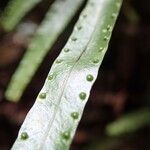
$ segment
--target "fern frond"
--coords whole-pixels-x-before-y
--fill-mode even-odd
[[[16,71],[13,75],[7,90],[5,94],[7,99],[11,101],[18,102],[28,84],[31,80],[34,74],[43,60],[45,56],[48,52],[49,50],[57,39],[58,37],[68,24],[79,8],[84,1],[85,0],[68,0],[64,1],[60,0],[56,0],[47,13],[45,18],[42,23],[38,29],[27,50],[18,67]]]
[[[111,123],[107,126],[106,131],[109,136],[119,136],[123,134],[127,134],[133,132],[137,130],[143,126],[146,125],[150,125],[150,110],[146,109],[141,109],[143,110],[140,110],[127,114],[119,119]]]
[[[0,23],[2,26],[6,31],[10,31],[14,29],[14,28],[19,22],[26,14],[28,12],[37,4],[42,0],[11,0],[4,11],[1,17]]]
[[[89,96],[91,88],[93,84],[96,79],[99,67],[102,61],[108,46],[113,27],[121,5],[122,0],[89,0],[86,7],[81,14],[79,20],[76,25],[72,34],[67,43],[53,65],[43,87],[38,96],[34,105],[31,109],[26,118],[19,132],[18,137],[13,147],[14,150],[21,149],[52,150],[68,150],[74,135],[77,127],[82,115],[84,108]]]

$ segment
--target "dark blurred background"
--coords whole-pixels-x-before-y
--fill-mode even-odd
[[[104,60],[100,69],[98,78],[91,92],[90,98],[87,104],[81,121],[77,131],[73,142],[71,146],[71,150],[130,150],[150,150],[150,126],[147,124],[131,133],[120,135],[116,137],[108,136],[105,131],[106,126],[110,123],[130,112],[135,112],[146,107],[149,108],[150,104],[150,26],[150,0],[125,0],[123,5],[113,33],[109,48]],[[17,136],[18,131],[27,113],[33,104],[38,93],[43,85],[45,79],[50,67],[64,45],[72,31],[74,24],[78,18],[79,12],[76,15],[72,21],[54,45],[51,52],[47,55],[27,89],[22,97],[20,102],[15,104],[7,101],[4,96],[4,93],[7,87],[9,81],[24,53],[29,42],[37,27],[43,19],[45,13],[52,2],[52,0],[46,0],[39,4],[23,18],[18,27],[11,32],[7,33],[0,28],[0,150],[5,150],[10,149]],[[6,0],[0,0],[0,8],[1,14],[8,1]]]

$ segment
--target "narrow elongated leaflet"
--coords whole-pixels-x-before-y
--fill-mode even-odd
[[[97,76],[98,70],[108,46],[108,44],[116,18],[118,14],[121,4],[122,0],[89,0],[86,7],[81,14],[79,20],[76,25],[72,34],[64,48],[56,60],[53,65],[48,76],[53,75],[52,80],[46,79],[45,83],[39,95],[42,93],[46,93],[46,98],[42,99],[38,96],[36,101],[34,105],[29,112],[19,132],[17,140],[14,144],[12,149],[16,150],[21,148],[25,149],[52,150],[65,150],[69,149],[70,144],[72,140],[79,122],[81,118],[84,108],[89,96],[91,88]],[[28,133],[28,139],[24,140],[21,140],[20,135],[25,132]],[[90,75],[90,81],[86,80],[88,75]],[[66,53],[64,49],[69,49],[70,51]],[[57,63],[57,60],[63,60],[59,63]],[[115,16],[111,17],[115,12]],[[78,29],[80,25],[81,29]],[[108,30],[108,25],[110,27]],[[107,37],[107,40],[104,38]]]
[[[150,110],[146,108],[146,109],[139,110],[125,115],[126,116],[123,116],[119,119],[111,123],[107,126],[106,131],[109,136],[119,136],[123,134],[127,134],[133,132],[137,130],[143,126],[150,125]]]
[[[84,0],[68,0],[64,1],[60,0],[56,0],[49,10],[44,20],[37,31],[28,48],[16,71],[13,76],[11,80],[5,95],[8,100],[13,101],[18,101],[22,95],[22,94],[36,71],[47,53],[57,39],[58,37],[64,29],[80,7]],[[57,63],[61,63],[61,60],[58,60]]]
[[[42,1],[43,0],[10,0],[10,1],[1,17],[0,22],[0,23],[5,30],[8,31],[13,30],[16,25],[17,25],[24,15],[28,12],[38,3]]]

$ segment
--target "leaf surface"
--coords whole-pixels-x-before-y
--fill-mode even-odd
[[[121,5],[121,0],[89,0],[86,7],[81,14],[79,20],[75,26],[74,30],[67,43],[58,57],[53,64],[48,76],[43,87],[38,96],[35,103],[29,112],[19,132],[18,137],[13,147],[15,150],[20,148],[36,150],[68,150],[74,135],[77,127],[80,120],[86,103],[90,94],[91,87],[96,79],[99,67],[101,63],[108,46],[108,44],[112,31],[115,22]],[[27,134],[28,138],[23,141],[22,137],[23,132]],[[65,52],[67,48],[69,51]]]
[[[8,100],[16,102],[19,101],[19,100],[27,86],[31,80],[34,74],[43,60],[45,56],[48,52],[49,50],[57,39],[58,37],[68,24],[79,8],[84,1],[85,0],[65,0],[67,1],[60,0],[56,0],[47,13],[45,18],[36,33],[30,44],[16,71],[13,75],[5,95]]]
[[[1,20],[0,22],[3,27],[6,31],[10,31],[14,29],[14,28],[25,15],[28,12],[37,4],[43,0],[11,0],[4,11],[4,13],[2,15]]]
[[[143,109],[127,114],[123,116],[119,119],[111,123],[107,126],[106,131],[109,136],[119,136],[123,134],[127,134],[133,132],[137,130],[143,126],[150,125],[150,110],[148,108],[144,108],[146,109]]]

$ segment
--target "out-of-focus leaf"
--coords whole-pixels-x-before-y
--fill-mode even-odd
[[[26,13],[32,9],[35,5],[41,1],[42,0],[11,0],[6,8],[3,13],[1,18],[0,23],[5,30],[8,31],[12,30],[19,22]]]
[[[111,136],[118,136],[122,134],[125,134],[133,132],[146,125],[150,125],[150,110],[146,109],[142,109],[144,110],[141,110],[134,112],[128,114],[115,121],[114,122],[109,124],[106,129],[107,134]]]
[[[84,1],[85,0],[67,0],[65,1],[61,0],[56,0],[47,13],[45,18],[37,31],[28,48],[18,67],[11,80],[5,95],[8,100],[18,102],[28,84],[31,80],[34,74],[38,68],[47,53],[57,39],[58,37],[64,29],[75,14],[81,5]]]

